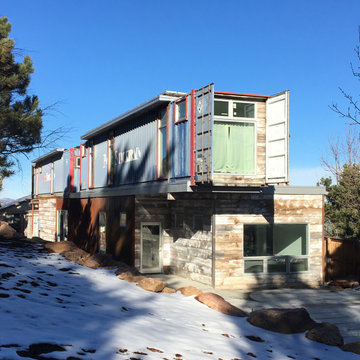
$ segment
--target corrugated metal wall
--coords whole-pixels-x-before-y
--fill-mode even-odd
[[[88,162],[89,160],[88,155],[89,149],[85,147],[84,148],[84,153],[82,158],[81,156],[81,182],[80,189],[83,190],[89,189],[88,188]]]
[[[188,106],[187,107],[187,115],[186,120],[181,122],[175,123],[174,112],[176,112],[176,103],[174,102],[168,105],[171,109],[169,119],[169,126],[172,130],[169,135],[169,143],[172,145],[169,149],[169,155],[171,158],[171,164],[172,164],[170,173],[172,178],[186,177],[190,176],[190,135],[191,97],[189,94],[187,97]]]
[[[157,113],[152,113],[130,121],[115,131],[115,172],[114,181],[115,185],[130,184],[147,181],[156,180],[157,143]]]
[[[43,194],[48,194],[50,193],[51,175],[51,163],[46,163],[41,165],[41,173],[39,174],[38,181],[39,181],[38,186],[38,190],[40,195]]]
[[[103,187],[107,185],[107,134],[97,137],[94,141],[94,187]]]

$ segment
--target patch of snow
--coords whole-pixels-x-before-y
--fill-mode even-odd
[[[270,332],[254,327],[243,318],[227,316],[210,309],[191,297],[185,297],[179,293],[169,294],[155,294],[137,287],[135,283],[130,283],[118,279],[113,271],[100,269],[95,270],[80,266],[66,260],[60,255],[44,253],[38,245],[32,245],[23,250],[19,248],[4,247],[0,243],[0,269],[1,275],[0,294],[8,294],[10,297],[0,297],[1,326],[0,331],[0,359],[25,359],[17,355],[16,351],[27,349],[30,344],[44,342],[60,344],[66,348],[67,352],[55,352],[43,355],[63,359],[72,356],[84,359],[104,360],[133,358],[140,359],[184,359],[189,360],[224,359],[251,359],[253,354],[259,359],[320,359],[358,359],[357,355],[344,352],[337,348],[317,343],[306,339],[304,334],[286,335]],[[255,342],[248,339],[248,335],[260,337],[265,342]],[[2,347],[9,344],[16,344],[20,347]]]

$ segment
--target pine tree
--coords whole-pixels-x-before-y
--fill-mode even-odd
[[[36,95],[28,95],[27,91],[30,81],[30,75],[34,72],[32,62],[29,56],[23,56],[23,62],[16,62],[15,55],[15,47],[14,40],[8,37],[11,30],[11,25],[5,16],[0,19],[0,190],[1,188],[3,179],[14,173],[13,166],[14,166],[18,155],[22,154],[26,155],[36,147],[41,145],[41,136],[43,111],[39,106],[39,101]]]
[[[327,233],[326,235],[342,237],[343,238],[351,238],[360,239],[360,165],[356,164],[345,164],[338,178],[337,184],[332,184],[332,178],[323,178],[320,180],[320,184],[326,187],[327,192],[325,208],[325,222]]]

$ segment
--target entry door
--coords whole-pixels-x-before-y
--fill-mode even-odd
[[[68,211],[66,210],[57,210],[57,241],[64,241],[68,240]]]
[[[146,273],[153,273],[162,271],[161,246],[161,227],[160,223],[141,223],[141,272]]]

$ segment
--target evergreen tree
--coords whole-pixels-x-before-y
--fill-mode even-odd
[[[360,164],[345,164],[341,173],[338,178],[337,184],[332,184],[332,178],[322,178],[319,184],[325,186],[328,193],[326,197],[327,200],[325,206],[325,225],[326,235],[342,237],[343,238],[355,238],[360,240]]]
[[[11,30],[11,25],[5,16],[0,19],[0,190],[2,186],[2,180],[14,173],[13,168],[18,155],[22,154],[26,155],[36,147],[41,146],[41,141],[42,119],[43,112],[39,106],[39,101],[36,95],[28,95],[27,90],[30,80],[30,76],[34,71],[30,57],[25,55],[22,62],[16,62],[15,54],[14,40],[8,37]]]

